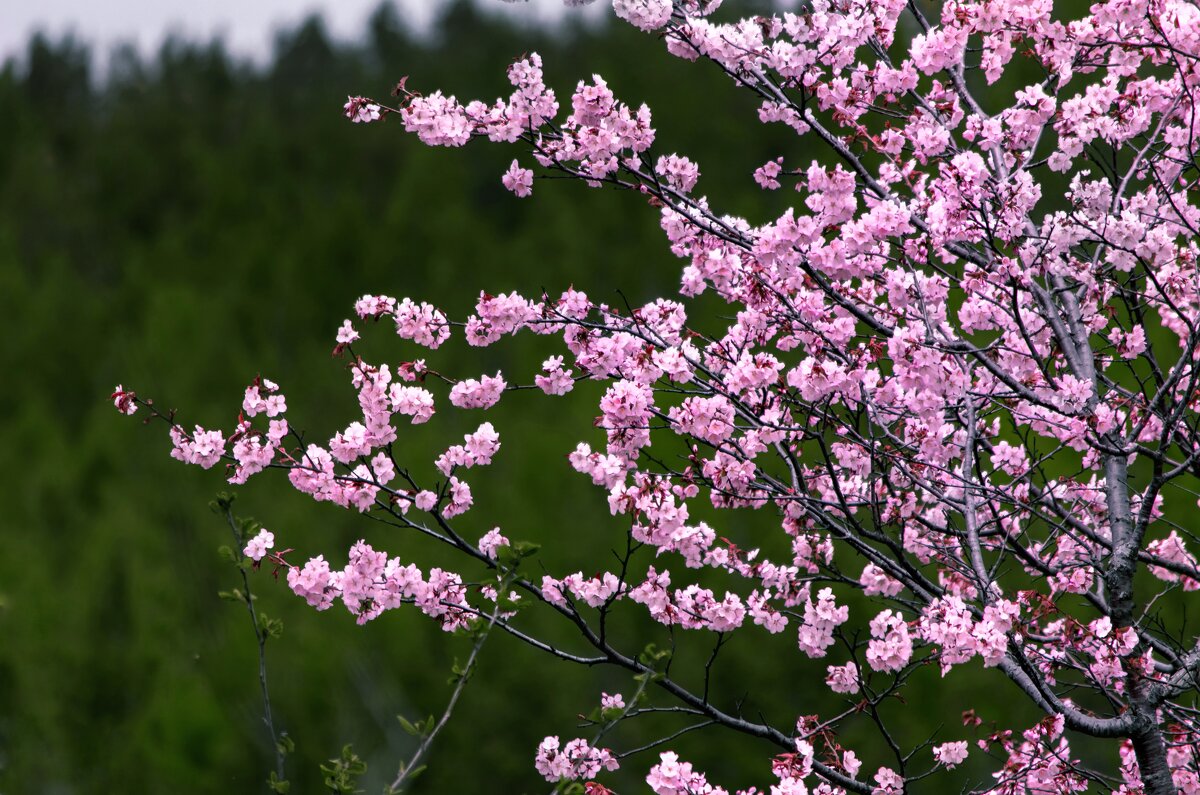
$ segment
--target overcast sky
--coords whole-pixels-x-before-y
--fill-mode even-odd
[[[170,31],[205,40],[219,34],[235,53],[255,58],[268,54],[275,28],[298,21],[311,12],[322,11],[332,35],[344,39],[356,37],[379,0],[0,0],[0,60],[23,53],[29,36],[38,29],[56,37],[69,31],[94,46],[101,57],[116,42],[135,42],[143,53],[152,53]],[[500,13],[544,21],[568,14],[596,15],[607,4],[597,3],[585,9],[563,7],[561,0],[533,0],[511,4],[495,0],[478,0],[479,4]],[[415,27],[425,26],[446,0],[394,0],[401,13]]]

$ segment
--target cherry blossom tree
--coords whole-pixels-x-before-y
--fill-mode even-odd
[[[397,85],[394,101],[352,96],[344,111],[355,122],[395,122],[430,146],[458,147],[482,138],[519,150],[501,182],[521,198],[545,175],[629,193],[657,214],[670,251],[683,261],[679,293],[638,307],[606,305],[570,288],[560,295],[480,294],[474,315],[456,320],[421,299],[365,295],[335,336],[362,411],[327,443],[303,442],[278,384],[255,378],[232,429],[190,428],[119,386],[112,399],[126,415],[144,407],[169,423],[174,458],[206,468],[224,464],[231,484],[281,469],[299,491],[430,537],[461,553],[462,570],[427,569],[364,541],[306,562],[289,560],[266,530],[247,541],[244,555],[286,573],[288,587],[319,611],[339,603],[365,623],[392,609],[418,609],[449,630],[506,633],[565,663],[617,666],[637,676],[637,693],[602,694],[589,737],[548,736],[531,754],[536,771],[561,790],[604,794],[609,770],[636,765],[655,794],[728,793],[663,743],[648,761],[620,750],[620,724],[653,709],[673,710],[694,728],[761,739],[765,761],[738,793],[900,793],[980,756],[992,774],[976,793],[1200,793],[1200,714],[1195,710],[1200,653],[1195,624],[1176,620],[1200,585],[1188,524],[1200,480],[1200,290],[1196,92],[1200,87],[1200,9],[1185,0],[1103,0],[1085,10],[1054,8],[1049,0],[807,0],[794,12],[719,22],[716,0],[613,0],[615,15],[662,41],[668,55],[720,70],[759,101],[757,123],[787,125],[799,143],[752,174],[762,190],[796,189],[796,207],[761,223],[730,215],[701,192],[700,166],[657,137],[649,108],[622,103],[599,76],[580,82],[562,107],[534,53],[508,66],[512,95],[488,104]],[[473,471],[504,455],[501,429],[487,421],[429,461],[408,458],[403,426],[431,421],[438,411],[484,411],[518,388],[565,398],[585,379],[605,385],[595,426],[562,441],[571,466],[603,491],[628,540],[616,562],[596,554],[597,574],[534,571],[531,546],[510,540],[472,499]],[[627,602],[675,632],[752,635],[775,654],[828,661],[825,687],[845,698],[845,710],[772,726],[673,676],[668,651],[623,647],[615,605]],[[973,735],[970,704],[910,704],[948,713],[941,736],[914,741],[879,720],[871,746],[851,747],[838,738],[841,723],[903,693],[907,679],[928,667],[946,677],[976,675],[1037,707],[1045,719]],[[436,351],[454,333],[481,347],[517,333],[561,337],[561,353],[512,373],[458,373]],[[384,325],[422,351],[398,366],[364,360],[355,345]],[[705,504],[731,520],[748,510],[768,514],[782,544],[694,518]],[[548,612],[575,631],[577,647],[554,644],[526,630],[525,609]],[[1107,748],[1107,761],[1083,763],[1072,745],[1087,737]],[[703,292],[725,308],[719,315],[688,318]]]

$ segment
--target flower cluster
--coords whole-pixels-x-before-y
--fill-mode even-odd
[[[559,736],[548,736],[539,744],[535,758],[535,768],[548,781],[556,783],[562,780],[572,780],[592,779],[602,771],[611,771],[619,769],[619,763],[609,749],[595,748],[583,739],[574,739],[561,746]]]
[[[351,547],[348,564],[341,571],[333,571],[322,555],[310,560],[302,567],[293,567],[288,570],[287,582],[292,591],[318,610],[325,610],[339,599],[361,624],[378,617],[383,611],[396,608],[403,604],[414,604],[425,614],[438,620],[446,631],[452,631],[465,625],[477,612],[466,600],[466,589],[460,575],[437,568],[430,569],[427,578],[414,564],[403,565],[399,559],[375,550],[362,540]]]

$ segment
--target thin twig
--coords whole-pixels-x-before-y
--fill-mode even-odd
[[[402,763],[395,778],[389,789],[389,793],[399,793],[404,783],[419,766],[420,761],[424,758],[436,737],[448,722],[463,691],[473,671],[481,649],[496,622],[500,609],[499,602],[489,617],[487,625],[480,631],[449,700],[438,722],[422,739],[418,747],[407,762]]]
[[[260,626],[252,595],[249,579],[243,564],[246,558],[242,551],[246,542],[233,515],[230,502],[225,499],[219,499],[218,503],[224,514],[234,539],[235,545],[234,552],[243,584],[243,600],[252,623],[258,645],[259,681],[263,702],[263,720],[268,730],[274,751],[276,764],[276,775],[281,781],[284,777],[284,751],[275,728],[269,694],[265,650],[268,633],[266,628]]]

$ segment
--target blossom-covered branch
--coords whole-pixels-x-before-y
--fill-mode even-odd
[[[916,3],[810,0],[797,11],[717,23],[717,1],[613,0],[616,14],[661,38],[670,56],[709,63],[759,100],[758,122],[786,125],[824,158],[794,163],[787,152],[749,174],[764,191],[795,187],[799,205],[765,222],[732,216],[699,190],[701,166],[659,142],[649,109],[620,102],[600,76],[579,83],[563,109],[535,53],[509,66],[510,96],[488,104],[399,86],[399,105],[353,96],[345,114],[366,124],[394,118],[428,145],[457,147],[479,138],[524,148],[499,180],[518,197],[529,196],[539,175],[563,176],[639,195],[659,216],[669,250],[683,261],[679,295],[633,307],[599,304],[583,293],[480,295],[474,315],[455,320],[420,299],[364,296],[337,333],[335,352],[348,358],[361,414],[325,444],[301,444],[278,385],[256,378],[231,433],[170,423],[174,457],[208,468],[225,460],[232,483],[280,467],[299,491],[428,535],[458,550],[485,578],[405,563],[360,541],[341,570],[322,557],[289,566],[288,585],[320,611],[340,601],[363,622],[412,604],[452,631],[478,615],[562,659],[615,665],[653,680],[659,695],[710,723],[769,741],[773,793],[893,792],[972,759],[968,739],[949,731],[934,744],[905,747],[875,707],[923,666],[947,676],[976,659],[1046,714],[1041,722],[975,739],[999,759],[985,793],[1084,791],[1097,783],[1123,793],[1200,792],[1200,725],[1193,705],[1200,650],[1194,626],[1170,633],[1157,612],[1200,588],[1187,517],[1200,484],[1200,318],[1195,95],[1200,78],[1200,10],[1183,0],[1107,0],[1072,20],[1046,0],[949,0],[927,15]],[[478,513],[468,479],[501,453],[500,431],[488,421],[426,462],[396,459],[403,425],[430,422],[438,409],[486,410],[518,388],[566,396],[581,379],[605,383],[593,438],[571,439],[570,465],[606,492],[610,511],[628,524],[627,544],[615,567],[528,579],[520,560],[532,551],[486,525],[468,533]],[[612,605],[637,603],[654,622],[687,631],[754,633],[796,656],[830,661],[826,685],[855,706],[842,716],[801,715],[787,728],[745,718],[708,692],[685,688],[662,660],[622,649]],[[454,332],[480,347],[520,332],[561,337],[563,350],[516,373],[452,374],[453,363],[416,358],[395,367],[362,359],[354,344],[380,322],[431,357]],[[591,780],[618,764],[619,752],[552,736],[538,750],[538,770],[554,779]],[[720,510],[770,512],[791,553],[772,558],[763,539],[692,518],[700,501]],[[726,792],[668,750],[645,776],[656,794]],[[532,603],[568,622],[588,652],[562,650],[523,631],[518,606]],[[837,728],[852,713],[872,717],[877,748],[845,748]],[[1078,734],[1114,741],[1107,769],[1083,765],[1070,747]],[[709,291],[725,303],[732,321],[689,320],[690,299]],[[855,590],[883,604],[874,615],[851,615],[846,596]],[[995,87],[1006,71],[1037,77],[1010,96]],[[143,403],[120,387],[112,399],[127,414]]]

